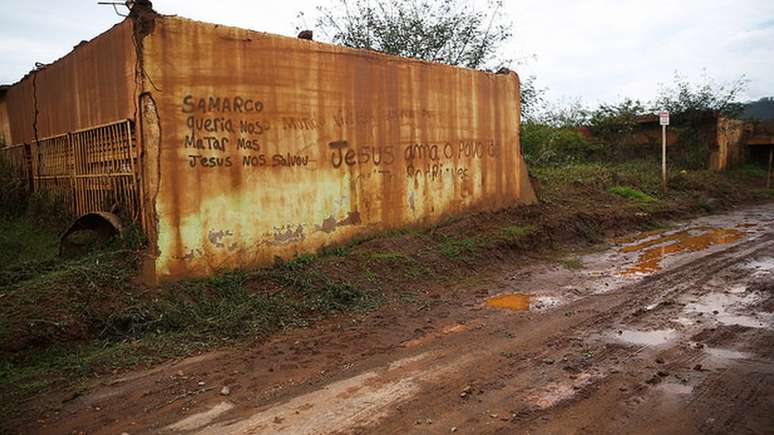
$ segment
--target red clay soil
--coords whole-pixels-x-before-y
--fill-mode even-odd
[[[672,228],[607,241],[607,249],[580,256],[569,269],[552,262],[496,261],[466,279],[429,288],[425,298],[388,304],[367,314],[337,316],[309,328],[290,330],[255,345],[208,353],[136,372],[100,377],[82,392],[55,392],[37,402],[49,405],[39,414],[28,414],[11,425],[12,432],[30,433],[514,433],[768,433],[774,425],[771,405],[774,401],[774,205],[768,204],[684,222]],[[710,238],[714,229],[739,232],[738,238],[716,238],[699,249],[669,249],[682,233]],[[659,246],[666,252],[650,270],[628,273],[648,258],[647,250]],[[497,295],[516,295],[529,304],[486,303]],[[486,225],[486,216],[474,226]]]

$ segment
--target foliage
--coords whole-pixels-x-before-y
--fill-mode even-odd
[[[744,119],[763,121],[768,120],[774,120],[774,97],[763,97],[756,101],[752,101],[744,104],[743,110],[740,116]]]
[[[743,111],[743,104],[738,101],[741,94],[746,88],[749,80],[742,76],[730,82],[718,84],[705,73],[703,81],[695,84],[690,82],[687,78],[675,73],[672,87],[661,83],[658,95],[654,103],[654,110],[666,110],[677,118],[694,113],[716,112],[726,116],[733,117],[737,116]]]
[[[521,141],[525,158],[529,164],[538,166],[559,165],[588,160],[602,149],[601,145],[590,142],[576,129],[567,127],[556,127],[541,123],[527,121],[521,125]]]
[[[640,101],[627,98],[617,103],[602,103],[590,113],[589,125],[591,130],[595,136],[608,141],[618,139],[622,136],[630,135],[634,130],[637,125],[637,118],[646,113],[645,105]]]
[[[330,0],[327,6],[318,6],[315,25],[329,41],[350,47],[370,49],[390,54],[467,67],[497,69],[506,63],[498,55],[498,50],[512,35],[512,24],[504,20],[501,0],[488,0],[485,8],[479,9],[471,0]],[[298,16],[303,19],[303,12]]]
[[[590,113],[588,109],[582,104],[580,100],[571,101],[571,102],[548,104],[544,105],[543,110],[538,113],[532,120],[539,123],[558,128],[577,128],[587,125]]]
[[[660,185],[660,166],[658,162],[650,160],[630,160],[625,162],[585,162],[575,163],[559,166],[551,166],[537,167],[533,169],[534,175],[541,179],[545,192],[553,194],[561,194],[563,189],[573,185],[593,186],[605,190],[616,185],[625,185],[636,186],[640,191],[653,192],[658,190]]]
[[[637,201],[644,202],[652,202],[657,200],[655,198],[633,187],[629,186],[622,186],[618,185],[609,188],[608,191],[621,197]]]
[[[542,107],[545,105],[545,97],[546,89],[537,87],[536,76],[532,75],[525,78],[521,78],[520,89],[521,93],[520,97],[521,107],[521,116],[523,121],[538,121],[538,116]]]
[[[0,153],[0,217],[6,218],[22,214],[26,210],[23,206],[26,200],[27,192],[26,180],[18,180],[14,173],[13,169],[9,162],[2,158],[3,157]]]

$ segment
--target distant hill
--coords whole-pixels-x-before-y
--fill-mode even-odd
[[[746,103],[740,116],[742,119],[759,120],[774,120],[774,97],[764,97],[758,100]]]

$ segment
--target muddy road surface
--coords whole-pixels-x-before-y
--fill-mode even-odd
[[[103,379],[39,418],[33,430],[42,433],[196,433],[207,434],[308,433],[749,433],[773,433],[774,419],[774,203],[680,223],[663,230],[641,233],[610,241],[607,249],[558,263],[548,262],[514,267],[492,276],[473,277],[429,298],[433,303],[407,303],[358,316],[338,317],[314,328],[290,331],[249,349],[213,352],[122,377]]]

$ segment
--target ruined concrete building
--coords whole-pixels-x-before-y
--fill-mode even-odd
[[[51,64],[36,69],[14,85],[0,89],[0,127],[7,143],[1,154],[31,189],[45,189],[76,215],[113,213],[140,225],[150,241],[143,275],[149,280],[205,275],[221,269],[261,266],[368,233],[400,226],[430,223],[459,212],[498,208],[536,201],[519,146],[519,80],[515,73],[492,74],[315,42],[156,14],[151,9],[135,6],[129,18]]]

